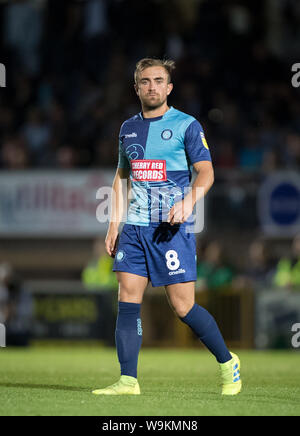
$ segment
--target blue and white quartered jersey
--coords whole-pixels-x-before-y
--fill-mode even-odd
[[[211,156],[205,138],[202,126],[195,118],[171,107],[163,116],[152,118],[143,118],[142,112],[129,119],[122,124],[119,137],[119,157],[118,168],[129,168],[133,194],[128,210],[127,224],[148,226],[152,222],[166,221],[168,211],[175,203],[183,198],[191,181],[193,163],[200,161],[211,161]]]

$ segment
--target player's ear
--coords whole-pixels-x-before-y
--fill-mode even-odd
[[[134,87],[135,91],[137,95],[139,95],[138,88],[137,82],[136,84],[135,82]]]
[[[171,83],[170,82],[167,86],[167,95],[168,95],[172,92],[173,88],[173,84]]]

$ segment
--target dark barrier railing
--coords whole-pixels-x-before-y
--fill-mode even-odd
[[[252,290],[227,290],[226,292],[202,291],[196,293],[196,302],[207,309],[215,318],[229,347],[234,348],[253,348],[254,344],[254,295]],[[144,328],[143,329],[143,344],[147,346],[194,347],[199,346],[199,341],[191,330],[177,318],[168,305],[163,289],[155,290],[152,289],[145,295],[142,312]]]
[[[100,290],[96,291],[87,291],[79,282],[32,282],[27,284],[33,297],[33,318],[32,329],[33,339],[98,340],[107,345],[114,346],[114,332],[117,310],[117,291]],[[196,292],[196,301],[205,308],[214,316],[220,327],[228,346],[236,348],[252,348],[254,343],[254,327],[253,323],[254,303],[253,294],[250,290],[237,291],[227,290],[222,292],[206,291]],[[199,342],[191,330],[176,317],[169,305],[163,288],[153,288],[149,287],[145,293],[142,309],[143,335],[143,346],[148,347],[160,346],[175,347],[199,347]]]

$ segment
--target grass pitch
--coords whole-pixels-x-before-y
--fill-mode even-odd
[[[63,347],[34,347],[20,350],[10,348],[0,350],[0,416],[24,415],[133,416],[155,416],[254,415],[300,415],[300,378],[299,351],[262,352],[258,351],[236,351],[241,360],[241,371],[243,382],[243,390],[237,397],[221,397],[218,365],[209,352],[199,349],[187,350],[145,349],[141,351],[139,362],[139,380],[142,392],[141,396],[104,397],[91,395],[91,389],[104,387],[115,382],[119,376],[119,369],[115,349],[71,346]]]

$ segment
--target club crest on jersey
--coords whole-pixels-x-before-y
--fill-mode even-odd
[[[168,129],[165,129],[161,134],[162,139],[167,140],[172,139],[170,138],[174,135],[173,134],[172,130]]]

